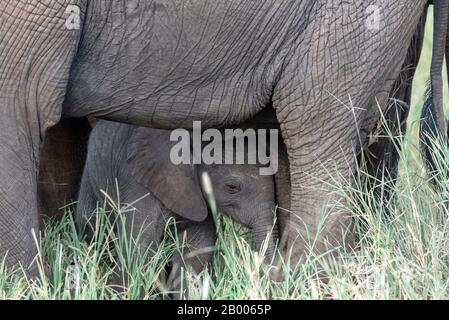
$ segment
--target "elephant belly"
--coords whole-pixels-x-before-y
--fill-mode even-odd
[[[274,85],[291,42],[308,20],[303,18],[313,6],[309,1],[230,1],[226,0],[212,1],[201,0],[149,1],[97,0],[89,7],[83,31],[84,35],[72,73],[64,108],[64,116],[83,116],[90,115],[138,125],[165,128],[190,127],[193,120],[202,120],[204,126],[223,126],[239,123],[253,116],[270,102]],[[289,31],[294,27],[296,34]]]

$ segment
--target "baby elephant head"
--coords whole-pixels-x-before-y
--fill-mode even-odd
[[[198,169],[199,172],[207,172],[211,180],[218,211],[229,216],[238,223],[253,230],[253,235],[257,251],[259,250],[269,234],[270,236],[267,244],[266,259],[269,260],[273,257],[278,236],[275,224],[275,217],[274,180],[273,176],[268,176],[260,175],[259,168],[257,165],[251,165],[247,164],[241,165],[231,164],[233,165],[201,165]]]
[[[260,175],[260,166],[251,164],[201,165],[185,164],[175,165],[169,155],[176,142],[170,142],[170,131],[144,128],[135,128],[128,149],[128,164],[131,168],[132,178],[137,180],[143,185],[169,209],[176,214],[189,220],[200,222],[206,219],[209,211],[205,195],[202,188],[201,177],[204,171],[209,174],[214,193],[218,211],[229,216],[238,223],[253,230],[256,249],[259,250],[269,234],[265,259],[270,262],[274,254],[278,237],[274,213],[275,205],[274,176]]]

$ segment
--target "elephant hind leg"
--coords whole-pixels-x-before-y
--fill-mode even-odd
[[[342,236],[351,225],[350,213],[337,207],[332,208],[330,217],[324,225],[320,225],[322,210],[336,202],[345,204],[345,200],[340,191],[332,188],[338,179],[340,184],[352,180],[357,166],[356,156],[366,142],[366,136],[370,129],[369,124],[379,118],[377,111],[372,108],[376,95],[381,93],[382,87],[388,79],[396,78],[407,53],[404,43],[409,44],[418,24],[426,1],[421,1],[415,6],[407,6],[406,1],[396,2],[396,10],[409,19],[396,19],[394,15],[385,15],[383,22],[386,27],[375,33],[368,29],[364,21],[363,9],[369,5],[359,0],[360,7],[346,4],[331,9],[339,12],[339,19],[329,22],[325,14],[316,16],[301,35],[301,42],[287,54],[282,72],[273,90],[273,106],[276,112],[287,149],[290,165],[291,189],[291,211],[288,225],[289,231],[288,249],[292,249],[295,256],[299,257],[304,250],[305,240],[314,240],[318,231],[322,231],[333,245],[344,245],[343,239],[352,243],[353,235],[348,238]],[[357,34],[353,41],[348,41],[348,34]],[[336,51],[338,54],[338,63],[333,63]],[[341,21],[348,21],[342,25]]]
[[[321,154],[320,149],[321,143],[312,143],[310,147],[318,152],[311,157],[290,151],[291,191],[291,208],[289,216],[283,224],[282,240],[284,249],[286,254],[291,254],[291,265],[295,267],[305,253],[311,248],[315,253],[323,253],[328,250],[344,246],[353,247],[355,242],[352,217],[349,211],[343,208],[344,199],[341,193],[341,187],[352,178],[351,173],[355,166],[356,161],[350,153],[347,158],[338,155],[339,149],[346,150],[350,147],[343,145],[339,146],[328,154]],[[337,144],[335,140],[330,143]]]
[[[290,199],[290,210],[280,215],[280,223],[284,253],[290,255],[290,265],[294,268],[311,246],[315,253],[323,253],[330,249],[354,244],[355,238],[350,212],[337,204],[344,204],[345,200],[341,193],[341,186],[352,179],[357,165],[356,153],[362,139],[359,121],[362,125],[365,113],[362,109],[351,108],[348,100],[343,98],[339,99],[323,92],[299,92],[299,88],[294,90],[282,82],[273,99],[273,105],[277,113],[288,157],[291,190]],[[288,83],[294,83],[300,79],[289,79]]]
[[[402,139],[406,134],[407,126],[407,120],[410,109],[413,81],[422,51],[427,17],[427,9],[423,14],[410,44],[405,62],[403,63],[401,72],[395,81],[388,97],[391,101],[383,116],[384,121],[378,126],[379,130],[375,133],[376,141],[367,147],[367,151],[361,159],[360,167],[365,167],[369,177],[374,177],[374,179],[368,179],[369,187],[380,189],[375,193],[385,204],[389,202],[393,196],[395,191],[391,186],[394,186],[398,177],[398,164],[399,164]],[[386,178],[394,183],[392,184],[379,186],[379,181],[383,181]]]

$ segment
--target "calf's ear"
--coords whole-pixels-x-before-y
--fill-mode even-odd
[[[170,210],[178,215],[190,220],[197,222],[201,222],[205,220],[208,214],[208,208],[202,193],[196,172],[196,168],[194,164],[189,165],[185,164],[177,165],[173,164],[170,158],[170,154],[171,148],[177,143],[170,141],[171,130],[160,130],[140,127],[133,130],[128,146],[128,156],[127,161],[134,179],[144,186]]]

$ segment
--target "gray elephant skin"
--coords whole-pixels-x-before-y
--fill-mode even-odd
[[[77,225],[91,238],[96,224],[95,217],[96,208],[105,202],[105,192],[114,203],[114,207],[127,208],[123,212],[125,233],[119,228],[120,234],[132,237],[137,243],[138,249],[142,252],[149,250],[150,255],[156,250],[164,235],[164,231],[170,218],[174,218],[178,224],[178,230],[182,233],[187,245],[182,257],[176,255],[173,265],[178,266],[184,261],[189,269],[197,273],[211,260],[216,238],[215,226],[207,205],[207,198],[202,189],[201,178],[204,172],[209,175],[212,185],[218,211],[229,216],[242,225],[253,230],[255,246],[258,251],[266,241],[266,261],[271,263],[278,238],[275,222],[274,179],[273,175],[259,175],[260,166],[251,164],[219,165],[207,165],[173,164],[170,158],[171,149],[176,143],[170,141],[171,131],[139,127],[100,120],[95,126],[90,136],[86,163],[82,178],[76,214]],[[180,276],[172,275],[172,279],[176,280]],[[199,255],[194,252],[204,252]]]
[[[427,7],[427,0],[331,0],[193,1],[175,0],[67,0],[49,1],[26,0],[22,1],[1,1],[0,8],[0,147],[0,256],[6,256],[6,265],[30,265],[37,252],[32,233],[39,229],[37,192],[39,148],[47,130],[65,118],[81,118],[89,116],[136,125],[163,129],[190,128],[194,120],[202,121],[203,127],[229,127],[246,121],[271,105],[281,130],[289,165],[287,201],[279,205],[290,210],[280,217],[281,231],[294,264],[299,262],[308,240],[317,236],[321,212],[341,197],[325,190],[336,170],[348,181],[358,164],[352,155],[360,153],[380,118],[377,102],[385,110],[390,92],[400,72],[413,36]],[[434,0],[437,7],[434,57],[432,75],[435,111],[441,116],[442,103],[440,78],[447,24],[447,0]],[[351,225],[348,212],[340,211],[331,216],[322,229],[315,250],[325,251],[325,241],[337,247],[345,241],[342,231]],[[69,27],[67,22],[79,10],[79,27]],[[373,7],[380,16],[379,25],[369,23]]]

